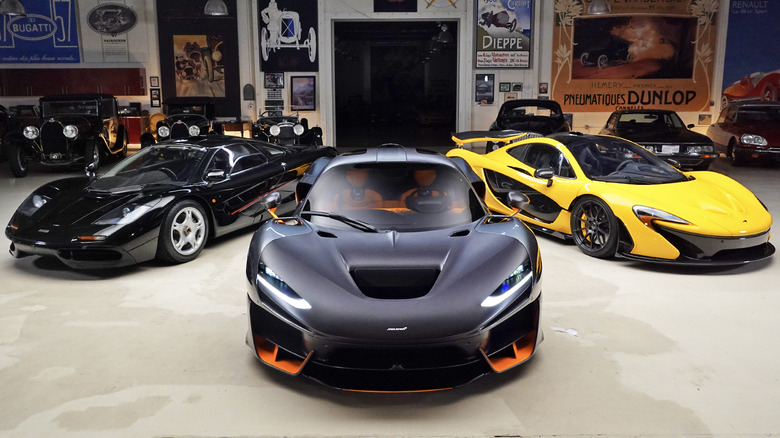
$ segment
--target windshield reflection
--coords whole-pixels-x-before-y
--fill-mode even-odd
[[[152,184],[160,184],[183,185],[190,181],[207,154],[207,149],[199,147],[184,145],[164,145],[145,148],[121,162],[97,179],[90,188],[96,190],[109,190],[119,188],[135,186],[144,186]]]

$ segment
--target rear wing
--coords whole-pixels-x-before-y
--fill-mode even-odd
[[[529,138],[542,137],[540,134],[532,132],[524,132],[513,130],[504,130],[500,131],[467,131],[452,134],[452,140],[456,143],[457,147],[462,148],[464,144],[468,144],[478,142],[486,142],[488,141],[500,143],[504,145]]]

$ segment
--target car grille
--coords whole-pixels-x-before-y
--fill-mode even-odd
[[[63,133],[63,127],[61,123],[57,122],[44,122],[41,127],[40,131],[41,145],[44,154],[47,155],[58,153],[64,155],[67,153],[67,140]]]

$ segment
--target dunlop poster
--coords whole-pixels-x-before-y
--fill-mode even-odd
[[[658,108],[679,111],[709,111],[710,107],[718,6],[719,0],[669,0],[653,2],[642,2],[623,0],[555,0],[555,24],[553,32],[553,59],[551,87],[551,97],[560,103],[566,112],[608,112],[624,109]]]

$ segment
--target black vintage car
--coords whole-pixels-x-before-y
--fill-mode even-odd
[[[22,130],[29,125],[38,125],[40,122],[40,111],[37,105],[24,104],[12,106],[6,108],[0,105],[0,159],[6,159],[7,157],[6,143],[7,145],[6,136],[9,140],[14,136],[21,138]]]
[[[130,265],[156,258],[169,263],[187,262],[197,257],[209,239],[263,221],[271,216],[259,201],[264,195],[274,190],[285,192],[283,199],[294,201],[292,184],[318,157],[333,157],[337,153],[333,147],[280,146],[241,137],[214,135],[192,141],[170,141],[144,148],[114,166],[111,170],[96,178],[85,176],[57,180],[39,187],[19,206],[6,228],[6,236],[11,242],[10,251],[16,258],[32,254],[56,257],[69,267],[79,269],[111,268]]]
[[[284,115],[274,111],[266,111],[261,114],[258,120],[253,123],[252,130],[252,137],[261,140],[283,145],[323,145],[322,138],[323,133],[321,128],[317,126],[309,128],[307,118],[299,118],[298,114]]]
[[[559,103],[553,100],[539,99],[517,99],[504,102],[500,108],[496,119],[490,126],[489,131],[499,131],[508,130],[547,135],[557,132],[565,132],[570,131],[570,127],[564,115]],[[488,142],[487,147],[488,152],[498,149],[504,143]]]
[[[140,138],[141,147],[145,147],[155,143],[171,139],[186,139],[208,134],[224,134],[223,124],[216,122],[214,104],[206,102],[198,103],[185,102],[177,99],[170,99],[163,105],[164,114],[150,115],[151,132],[143,133]]]
[[[690,130],[695,125],[691,124],[686,126],[676,112],[669,110],[621,110],[612,113],[599,134],[611,135],[629,140],[639,144],[659,156],[682,168],[697,170],[706,170],[716,156],[713,143],[707,136]]]
[[[4,144],[12,173],[17,177],[25,177],[31,163],[38,163],[49,166],[67,166],[94,163],[95,169],[103,158],[111,156],[125,157],[127,150],[127,132],[117,116],[118,106],[114,96],[105,94],[72,94],[41,97],[39,103],[41,117],[38,123],[25,126],[20,132],[9,132],[5,139]]]
[[[595,65],[601,69],[605,68],[611,64],[627,63],[632,61],[630,50],[629,50],[631,43],[624,39],[614,35],[610,36],[603,45],[594,47],[582,53],[580,57],[580,61],[583,66],[591,66]]]

